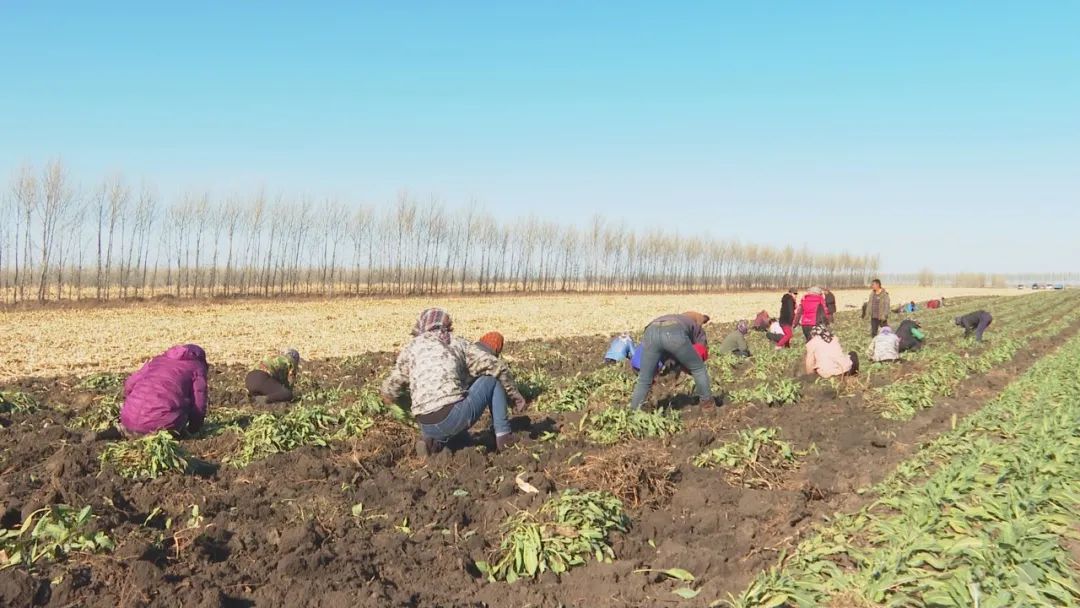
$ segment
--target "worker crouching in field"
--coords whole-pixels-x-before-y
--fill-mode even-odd
[[[921,348],[925,339],[925,333],[918,322],[912,319],[905,319],[898,327],[896,333],[900,341],[899,348],[899,352],[915,351]]]
[[[740,357],[751,357],[746,337],[750,327],[746,320],[737,322],[735,330],[729,333],[720,344],[716,352],[723,354],[730,353]]]
[[[958,317],[954,319],[956,325],[964,328],[964,338],[968,337],[974,332],[975,337],[978,342],[982,341],[983,334],[992,322],[992,315],[988,312],[984,310],[980,310]]]
[[[467,430],[480,419],[485,411],[490,411],[496,451],[503,450],[514,444],[509,421],[509,400],[513,400],[517,411],[523,410],[526,405],[512,378],[508,366],[488,349],[452,335],[452,320],[445,310],[434,308],[422,312],[412,332],[413,338],[402,350],[391,373],[382,386],[383,399],[389,403],[400,397],[407,387],[411,398],[411,412],[420,426],[421,436],[416,445],[417,455],[426,456],[441,450],[449,439]]]
[[[858,373],[859,365],[858,355],[853,351],[845,354],[839,341],[826,325],[816,325],[811,330],[811,339],[806,343],[805,370],[807,374],[816,374],[823,378],[828,378],[837,376],[854,375]]]
[[[665,358],[658,361],[656,376],[666,376],[672,373],[689,373],[689,370],[683,367],[675,360],[671,358]],[[639,374],[641,369],[641,362],[643,351],[642,345],[639,344],[635,349],[633,354],[630,359],[630,364],[631,368],[634,372]],[[694,343],[693,348],[703,362],[708,360],[708,349],[703,345]],[[655,385],[655,377],[653,382]]]
[[[695,388],[703,408],[708,409],[714,408],[716,404],[712,396],[710,379],[702,357],[695,350],[693,345],[699,345],[707,350],[707,339],[703,326],[710,320],[708,316],[695,312],[687,312],[680,314],[663,316],[654,320],[646,327],[641,345],[641,360],[638,380],[632,395],[630,406],[638,410],[648,395],[657,372],[657,367],[661,360],[671,359],[690,373],[695,382]]]
[[[623,333],[613,339],[606,352],[604,358],[606,364],[613,364],[630,359],[633,355],[636,347],[632,339],[628,333]]]
[[[202,427],[207,411],[207,379],[208,367],[204,350],[196,344],[175,346],[146,363],[141,369],[127,378],[124,387],[124,401],[120,413],[120,419],[123,430],[130,435],[144,435],[166,430],[179,434],[198,431]]]
[[[288,402],[294,398],[293,389],[298,374],[301,361],[298,351],[294,349],[288,349],[279,354],[267,357],[260,362],[259,368],[248,373],[245,379],[245,386],[249,394],[259,404]]]
[[[871,361],[876,362],[895,362],[900,360],[900,338],[888,325],[884,325],[879,328],[878,335],[871,340],[869,350]]]

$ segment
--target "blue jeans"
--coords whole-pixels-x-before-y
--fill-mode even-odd
[[[471,428],[481,417],[486,410],[490,409],[495,435],[499,436],[511,433],[508,413],[508,399],[504,388],[493,376],[482,376],[474,381],[464,399],[456,403],[445,419],[436,424],[419,424],[422,436],[443,442]]]
[[[659,326],[651,325],[646,329],[642,343],[641,371],[631,398],[631,407],[638,410],[648,394],[656,374],[659,361],[663,358],[672,358],[692,375],[698,395],[703,399],[712,399],[711,384],[705,364],[694,349],[686,330],[677,324]]]

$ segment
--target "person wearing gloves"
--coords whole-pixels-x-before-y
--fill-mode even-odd
[[[293,386],[296,381],[301,360],[297,350],[291,348],[283,351],[279,354],[267,357],[261,361],[258,368],[249,372],[245,378],[245,386],[249,394],[259,404],[288,402],[293,400]]]
[[[729,333],[720,344],[716,352],[723,354],[731,353],[741,357],[751,357],[746,337],[750,327],[746,320],[737,322],[735,330]]]
[[[778,321],[782,329],[783,336],[777,343],[776,348],[787,348],[793,335],[793,327],[795,322],[796,302],[795,298],[798,294],[795,288],[789,288],[788,292],[782,296],[780,311]]]
[[[957,317],[954,320],[955,324],[964,329],[964,337],[967,338],[974,332],[975,337],[977,342],[981,342],[983,334],[992,322],[992,315],[988,312],[984,310],[978,310],[963,316]]]
[[[451,317],[444,309],[430,308],[421,313],[412,331],[413,338],[402,350],[390,375],[383,384],[381,392],[384,400],[389,403],[401,397],[407,388],[411,399],[410,409],[420,428],[421,435],[416,444],[417,455],[425,457],[441,450],[449,439],[471,428],[486,411],[490,411],[496,451],[503,451],[515,443],[509,420],[509,400],[514,402],[516,412],[526,408],[526,402],[516,387],[507,365],[486,348],[454,336]]]
[[[924,341],[926,336],[919,323],[912,319],[905,319],[898,327],[896,333],[900,340],[899,352],[915,351],[922,347]]]
[[[672,359],[691,374],[695,382],[695,388],[704,409],[713,409],[716,404],[711,391],[711,383],[707,369],[702,358],[694,349],[694,345],[699,345],[707,350],[707,338],[703,327],[709,320],[709,316],[691,311],[680,314],[666,315],[653,320],[645,329],[641,347],[642,351],[640,369],[638,380],[632,395],[630,405],[634,409],[639,409],[647,397],[657,373],[657,366],[663,359]]]
[[[878,330],[881,325],[887,324],[887,320],[890,309],[890,298],[888,292],[883,289],[881,281],[875,278],[872,282],[872,289],[867,301],[864,304],[862,308],[862,318],[866,318],[869,313],[870,320],[870,332],[871,338],[877,335]]]
[[[823,378],[827,378],[839,376],[854,375],[858,374],[859,364],[858,354],[853,351],[845,354],[839,341],[826,325],[816,325],[811,330],[811,338],[807,343],[804,363],[806,374],[816,374]]]
[[[872,362],[891,362],[900,360],[900,338],[888,325],[884,325],[879,328],[878,335],[873,338],[869,347],[869,353]]]
[[[612,364],[627,360],[632,357],[636,347],[629,333],[623,333],[613,339],[604,357],[605,363]]]
[[[831,320],[821,287],[811,287],[802,299],[798,308],[795,313],[795,320],[802,328],[806,340],[810,341],[812,328],[818,325],[828,325]]]
[[[201,429],[207,412],[208,402],[207,378],[208,368],[205,351],[197,344],[176,345],[149,361],[140,369],[126,379],[123,392],[124,401],[120,411],[120,421],[123,431],[130,436],[141,436],[165,430],[181,435]]]

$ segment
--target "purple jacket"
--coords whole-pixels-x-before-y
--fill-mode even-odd
[[[165,429],[181,431],[187,426],[191,431],[198,431],[203,423],[207,408],[207,365],[204,350],[196,344],[175,346],[146,363],[141,369],[127,378],[124,388],[124,401],[120,414],[121,425],[129,431],[142,434],[154,432]]]

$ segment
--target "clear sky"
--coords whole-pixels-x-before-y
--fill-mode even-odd
[[[61,155],[87,187],[112,171],[153,182],[167,198],[191,189],[223,196],[257,189],[315,196],[335,195],[366,203],[388,202],[402,188],[458,205],[473,197],[503,217],[529,214],[581,225],[598,212],[640,228],[653,226],[826,251],[881,252],[885,270],[1077,271],[1080,249],[1080,2],[701,2],[378,2],[68,2],[0,0],[0,172]]]

